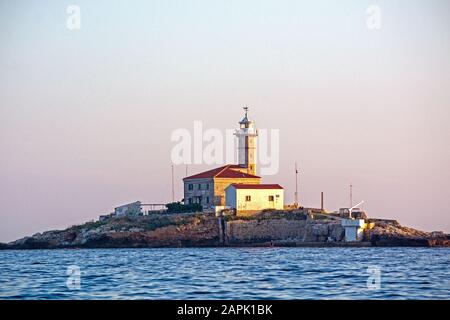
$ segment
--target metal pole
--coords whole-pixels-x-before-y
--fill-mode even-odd
[[[352,198],[352,190],[353,186],[354,185],[350,184],[350,206],[348,207],[352,208],[353,204],[351,203],[353,203]]]
[[[294,204],[297,209],[298,207],[298,175],[297,162],[295,162],[295,202]]]
[[[324,194],[325,193],[321,192],[321,211],[325,210],[324,209]]]

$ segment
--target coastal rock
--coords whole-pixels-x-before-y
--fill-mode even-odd
[[[328,224],[314,224],[312,227],[312,234],[315,236],[319,237],[323,237],[328,236],[329,231]]]
[[[331,229],[330,236],[332,240],[338,242],[343,241],[345,235],[345,231],[343,227],[339,224],[333,224],[331,227]]]
[[[286,211],[264,212],[246,218],[231,216],[219,219],[211,214],[200,213],[192,214],[158,214],[149,216],[113,218],[95,222],[89,222],[79,226],[73,226],[65,230],[54,230],[40,233],[14,241],[8,244],[0,245],[0,249],[82,248],[160,247],[193,247],[216,246],[265,246],[269,245],[290,246],[375,246],[450,246],[450,236],[440,232],[429,233],[402,226],[395,220],[377,219],[366,219],[367,224],[371,227],[364,231],[364,240],[359,243],[345,243],[344,238],[344,229],[341,225],[341,219],[335,215],[319,214],[313,215],[313,219],[306,219],[305,214]]]
[[[419,246],[423,247],[434,246],[449,246],[449,241],[448,236],[444,235],[445,234],[438,235],[402,226],[396,220],[371,220],[376,225],[371,229],[366,231],[365,236],[366,240],[371,242],[373,246]]]

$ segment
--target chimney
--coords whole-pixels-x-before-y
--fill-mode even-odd
[[[321,192],[321,210],[323,213],[324,209],[324,194],[325,193]]]

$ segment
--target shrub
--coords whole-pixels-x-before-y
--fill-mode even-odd
[[[183,204],[179,202],[172,202],[174,203],[170,203],[166,204],[167,209],[167,213],[179,213],[196,212],[200,212],[204,211],[202,205],[198,204]]]

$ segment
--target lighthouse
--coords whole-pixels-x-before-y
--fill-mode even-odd
[[[243,215],[255,213],[267,209],[283,210],[284,206],[284,191],[283,187],[277,184],[261,184],[261,177],[256,175],[256,171],[257,155],[256,155],[258,131],[256,130],[254,121],[250,120],[248,116],[248,107],[245,107],[245,116],[239,123],[239,128],[235,130],[234,134],[238,139],[238,164],[229,164],[184,178],[184,204],[201,204],[204,210],[210,210],[220,215],[223,209],[233,209],[237,215]]]
[[[239,166],[247,169],[247,174],[256,175],[256,165],[257,159],[256,154],[258,130],[255,127],[255,122],[248,118],[248,107],[244,107],[245,112],[245,116],[239,123],[240,128],[235,131],[235,135],[237,136],[238,140],[238,162]]]

